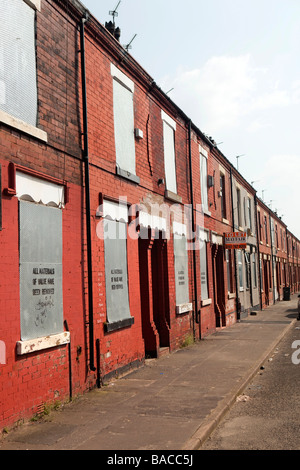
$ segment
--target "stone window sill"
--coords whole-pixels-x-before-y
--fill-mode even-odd
[[[63,332],[63,333],[32,339],[24,341],[17,341],[17,354],[22,355],[27,354],[46,349],[66,344],[70,342],[70,332]]]
[[[202,307],[210,305],[212,303],[212,299],[206,299],[201,301],[201,306],[204,306]]]
[[[176,305],[176,314],[181,314],[189,312],[192,310],[192,303],[183,303],[185,304]]]
[[[104,323],[104,329],[106,333],[110,332],[124,328],[133,326],[134,321],[134,317],[130,317],[119,321],[110,323],[108,322]]]
[[[26,134],[36,138],[41,141],[46,142],[48,141],[47,133],[44,131],[10,115],[2,110],[0,110],[0,123],[4,123],[4,124],[9,126]]]
[[[116,169],[116,174],[119,176],[132,182],[138,184],[140,183],[140,178],[134,174],[122,169],[117,166]]]
[[[165,190],[165,198],[166,198],[174,202],[181,203],[182,203],[182,197],[173,192],[169,190]]]
[[[228,293],[228,299],[236,298],[236,294],[234,293]]]

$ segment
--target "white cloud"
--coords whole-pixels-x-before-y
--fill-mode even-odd
[[[291,231],[300,237],[300,210],[297,205],[300,198],[300,155],[294,154],[295,140],[291,140],[297,120],[298,107],[294,105],[300,102],[300,81],[291,79],[284,83],[269,70],[256,67],[252,57],[248,54],[234,57],[225,56],[213,57],[201,67],[191,70],[179,69],[175,78],[166,77],[162,88],[168,90],[175,87],[170,96],[203,132],[213,136],[218,141],[222,141],[222,151],[236,165],[234,156],[238,154],[246,154],[246,158],[241,160],[240,171],[249,180],[259,180],[259,197],[264,188],[266,200],[273,200],[272,209],[276,208]]]
[[[300,199],[300,187],[299,183],[300,171],[300,155],[294,154],[295,155],[287,154],[288,155],[281,154],[272,156],[265,162],[262,176],[266,188],[268,188],[267,193],[266,200],[273,199],[272,208],[273,210],[277,209],[280,216],[283,215],[282,219],[287,224],[289,229],[297,236],[300,237],[300,210],[298,206],[298,203]]]
[[[255,80],[252,74],[250,66],[250,56],[233,57],[222,56],[209,59],[204,66],[198,69],[187,71],[180,70],[172,83],[174,90],[175,101],[180,105],[184,111],[191,114],[194,121],[199,125],[203,122],[207,130],[213,132],[217,131],[218,129],[231,127],[237,124],[240,116],[243,112],[244,104],[245,100],[250,99],[252,93],[255,87]]]
[[[261,117],[259,117],[250,122],[250,123],[246,128],[246,130],[250,133],[254,133],[263,129],[270,127],[270,123],[263,118]]]
[[[202,67],[191,70],[179,69],[175,78],[165,77],[164,82],[169,90],[173,86],[172,98],[193,120],[202,130],[210,134],[223,132],[239,126],[246,118],[251,121],[244,123],[244,128],[248,128],[251,133],[260,129],[263,122],[261,114],[265,111],[280,107],[285,107],[300,99],[300,83],[295,81],[290,90],[281,89],[275,79],[268,77],[268,70],[256,67],[250,54],[238,56],[222,56],[210,58]]]
[[[271,157],[265,162],[264,169],[265,177],[272,181],[273,185],[278,186],[278,188],[288,187],[299,195],[299,191],[300,163],[300,155],[275,155]]]
[[[249,111],[255,110],[264,110],[269,109],[275,107],[288,106],[291,102],[291,98],[286,90],[276,90],[264,93],[253,98],[252,104],[249,108]]]
[[[300,80],[293,82],[292,87],[292,93],[293,101],[295,104],[299,104],[300,102]]]

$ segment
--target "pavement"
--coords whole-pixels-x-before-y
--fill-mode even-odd
[[[297,295],[293,295],[289,301],[281,301],[254,315],[250,315],[232,326],[224,328],[194,344],[158,359],[147,360],[144,366],[131,372],[125,376],[115,380],[76,399],[39,421],[24,424],[0,438],[0,450],[90,450],[191,451],[199,449],[211,433],[240,396],[288,331],[300,324],[297,320]]]

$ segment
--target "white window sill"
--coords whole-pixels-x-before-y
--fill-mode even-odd
[[[24,0],[30,7],[39,11],[41,11],[41,0]]]
[[[40,140],[44,142],[47,142],[48,138],[46,132],[40,129],[10,115],[2,110],[0,110],[0,123],[3,123],[16,129]]]
[[[126,179],[134,183],[139,184],[140,182],[140,178],[134,174],[129,172],[129,171],[121,169],[119,166],[116,166],[116,174],[121,177]]]
[[[236,298],[236,294],[234,293],[229,293],[228,291],[228,299]]]
[[[34,352],[66,344],[70,342],[70,332],[64,332],[62,333],[28,340],[24,341],[17,341],[17,354],[20,355],[28,354]]]
[[[208,216],[211,216],[211,212],[207,209],[203,208],[203,213]]]
[[[201,301],[201,306],[204,306],[202,307],[210,305],[212,303],[212,299],[206,299]]]
[[[185,304],[176,305],[176,314],[180,314],[188,312],[192,310],[192,303],[183,303]]]
[[[174,202],[181,203],[182,203],[182,197],[173,192],[169,190],[165,190],[165,198],[166,198]]]

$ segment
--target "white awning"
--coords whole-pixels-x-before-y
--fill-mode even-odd
[[[16,195],[18,199],[27,200],[38,203],[50,206],[61,207],[64,205],[64,186],[60,185],[20,172],[16,171]]]

